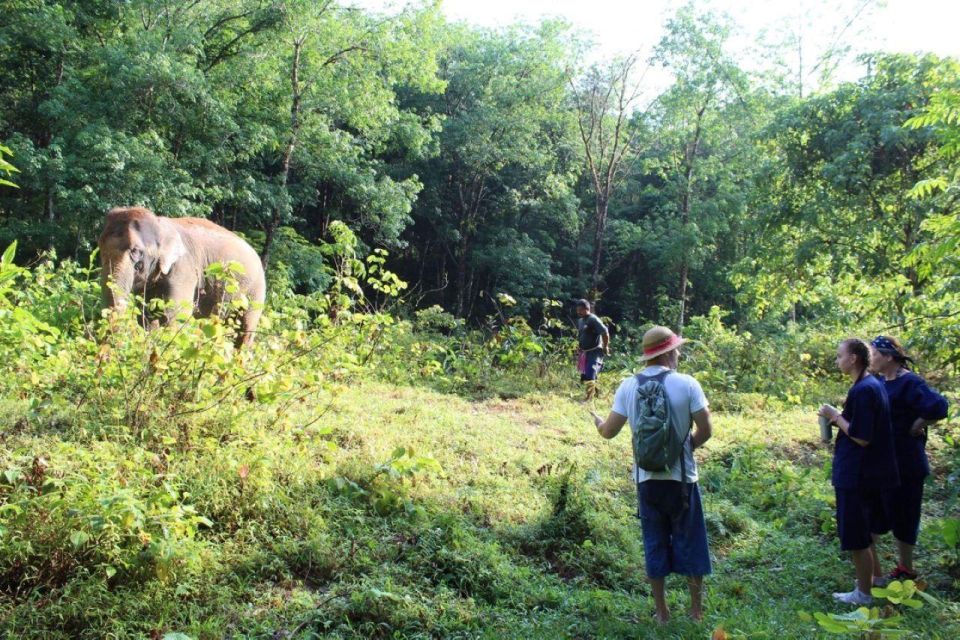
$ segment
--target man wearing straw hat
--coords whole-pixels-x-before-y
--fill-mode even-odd
[[[665,596],[665,577],[672,572],[687,576],[691,601],[689,614],[696,621],[702,620],[702,581],[711,569],[701,498],[697,485],[698,473],[693,451],[712,436],[712,425],[707,401],[700,385],[693,377],[676,372],[681,346],[685,341],[667,327],[655,326],[643,335],[643,359],[648,366],[639,374],[623,381],[616,392],[612,409],[605,421],[591,412],[599,433],[607,440],[617,435],[628,419],[634,432],[638,427],[638,397],[641,385],[657,379],[661,384],[669,406],[667,414],[683,443],[679,455],[668,471],[647,471],[634,464],[634,478],[637,485],[646,569],[655,601],[655,619],[662,624],[670,618]]]

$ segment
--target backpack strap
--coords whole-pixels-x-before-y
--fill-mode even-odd
[[[666,377],[673,372],[670,368],[651,376],[638,373],[634,376],[637,381],[638,387],[651,380],[655,380],[663,384]],[[665,396],[666,394],[666,388],[664,387]]]
[[[685,457],[686,445],[692,431],[692,426],[688,431],[681,446],[680,457],[681,481],[681,492],[682,510],[685,511],[689,508],[690,500],[690,486],[686,481],[686,472]]]

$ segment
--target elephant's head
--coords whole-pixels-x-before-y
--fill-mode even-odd
[[[107,214],[103,231],[98,241],[101,266],[102,295],[105,306],[114,307],[123,307],[130,291],[144,292],[149,284],[161,281],[170,271],[176,262],[186,255],[186,248],[176,226],[167,219],[157,217],[147,209],[138,207],[112,208]],[[111,280],[114,286],[107,286]]]

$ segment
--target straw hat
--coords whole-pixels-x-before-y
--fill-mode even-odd
[[[654,326],[645,333],[642,341],[643,353],[640,359],[646,361],[673,350],[684,344],[687,340],[676,335],[673,331],[666,327],[662,326]]]

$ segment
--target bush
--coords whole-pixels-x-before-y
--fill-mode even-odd
[[[847,335],[844,329],[790,323],[783,332],[769,333],[738,332],[736,328],[725,325],[723,319],[730,314],[715,306],[708,315],[691,318],[684,335],[695,342],[686,351],[683,367],[697,378],[720,409],[737,409],[749,405],[756,395],[777,398],[790,405],[807,405],[819,403],[843,393],[847,387],[833,364],[836,347]]]

